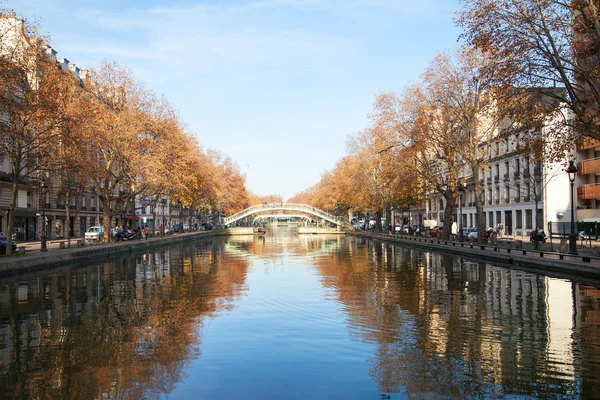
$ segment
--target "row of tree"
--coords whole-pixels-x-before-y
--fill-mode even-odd
[[[417,82],[409,84],[399,93],[388,92],[377,94],[368,128],[349,137],[346,156],[314,186],[295,196],[292,201],[309,203],[329,211],[344,210],[374,211],[378,225],[382,211],[393,207],[402,211],[415,205],[426,196],[436,193],[445,199],[443,238],[448,238],[456,210],[459,186],[469,183],[474,190],[479,238],[485,240],[484,188],[481,173],[487,169],[494,142],[509,139],[534,162],[542,160],[564,161],[576,142],[586,137],[600,139],[600,70],[598,62],[600,43],[600,27],[596,1],[542,2],[534,0],[464,0],[456,22],[466,30],[463,36],[467,43],[453,54],[442,52],[435,57]]]
[[[48,39],[38,35],[32,25],[7,12],[0,14],[0,156],[7,160],[10,167],[8,177],[13,184],[7,233],[11,237],[19,187],[24,184],[44,186],[50,184],[65,197],[68,211],[69,197],[86,192],[95,193],[102,204],[105,239],[109,240],[112,216],[132,207],[136,198],[145,198],[147,206],[167,201],[181,206],[183,210],[206,208],[230,213],[246,207],[250,198],[245,185],[245,177],[232,160],[216,151],[204,149],[189,132],[177,112],[164,97],[157,96],[140,82],[129,69],[114,62],[106,62],[84,74],[74,74],[69,66],[61,66],[48,46]]]

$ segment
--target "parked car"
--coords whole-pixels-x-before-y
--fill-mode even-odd
[[[85,234],[85,241],[92,242],[99,242],[102,240],[104,233],[104,227],[102,226],[93,226],[89,228]]]
[[[203,223],[202,225],[201,223],[201,228],[199,229],[204,230],[211,230],[213,229],[213,225],[210,223]]]
[[[402,229],[402,233],[406,234],[410,234],[411,232],[411,227],[409,225],[405,225]]]
[[[470,239],[472,234],[474,233],[475,235],[474,239],[478,238],[477,237],[477,228],[463,228],[463,236],[465,240],[469,240]]]
[[[443,226],[436,226],[431,229],[430,234],[433,237],[437,237],[441,235],[443,228]]]
[[[171,233],[178,233],[179,231],[179,224],[174,224],[171,228]]]
[[[477,228],[474,228],[473,227],[474,231],[468,233],[468,234],[469,235],[464,237],[470,240],[470,239],[477,240],[478,238],[478,232]],[[492,228],[488,228],[485,235],[486,239],[489,238],[493,230]]]
[[[6,253],[7,239],[6,235],[2,232],[0,232],[0,254],[4,254]],[[14,241],[12,241],[12,252],[15,253],[16,251],[16,242]]]

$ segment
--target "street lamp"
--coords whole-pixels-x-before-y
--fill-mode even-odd
[[[574,200],[574,182],[578,171],[572,160],[570,160],[568,168],[566,170],[569,178],[571,189],[571,223],[569,239],[569,254],[578,255],[576,245],[577,236],[575,232],[575,215],[574,211],[575,207]]]
[[[458,225],[459,233],[459,241],[462,242],[464,241],[464,236],[462,226],[462,197],[464,190],[463,186],[461,183],[458,188],[459,198],[459,221]]]
[[[42,225],[41,246],[40,251],[44,252],[47,251],[46,227],[45,207],[46,199],[46,187],[45,182],[42,181],[41,185],[42,199]]]

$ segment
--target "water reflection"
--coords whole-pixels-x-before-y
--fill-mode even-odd
[[[338,236],[297,236],[280,227],[265,237],[238,237],[202,241],[117,261],[4,278],[0,278],[0,385],[6,398],[95,398],[210,397],[281,398],[374,398],[383,394],[412,397],[451,398],[511,396],[538,397],[600,397],[599,288],[555,278],[367,240]]]

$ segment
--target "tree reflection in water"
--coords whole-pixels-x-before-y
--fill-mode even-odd
[[[130,399],[153,398],[171,392],[184,375],[187,364],[199,354],[199,342],[202,318],[227,307],[230,300],[240,295],[247,265],[243,258],[230,256],[223,251],[223,245],[210,242],[200,242],[194,247],[182,247],[113,262],[109,262],[82,268],[68,268],[58,272],[30,274],[0,281],[0,338],[4,339],[0,369],[1,398],[123,398]]]

